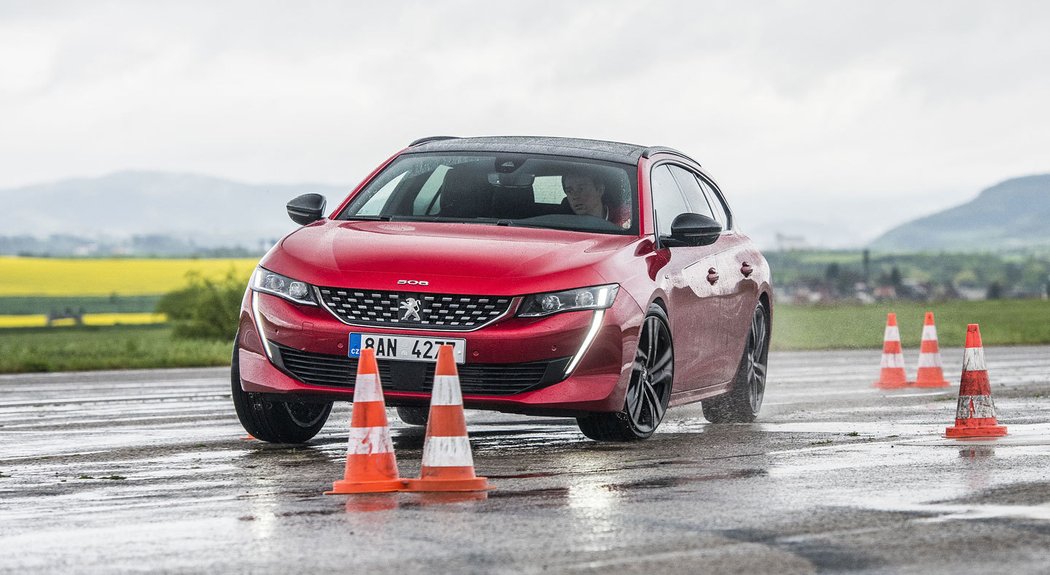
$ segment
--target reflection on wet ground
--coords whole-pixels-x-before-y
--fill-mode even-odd
[[[396,493],[347,496],[321,495],[342,473],[350,408],[340,404],[322,433],[307,446],[271,445],[245,437],[231,410],[222,369],[124,373],[104,374],[0,378],[0,571],[51,572],[71,564],[83,571],[159,570],[216,571],[345,570],[350,554],[356,568],[373,572],[444,572],[637,571],[694,572],[699,561],[710,571],[803,573],[824,570],[943,571],[976,566],[1050,571],[1043,557],[1050,535],[1050,476],[1046,473],[1050,444],[1050,353],[1044,348],[988,349],[997,408],[1011,435],[993,440],[948,440],[942,434],[954,416],[956,390],[879,392],[870,386],[878,365],[877,352],[774,354],[764,416],[755,424],[710,425],[696,405],[672,409],[657,435],[645,442],[601,445],[584,438],[571,419],[532,418],[480,412],[467,413],[475,464],[495,489],[478,493]],[[402,425],[390,411],[401,477],[417,477],[424,438],[423,428]],[[994,550],[959,547],[967,537],[989,541]]]

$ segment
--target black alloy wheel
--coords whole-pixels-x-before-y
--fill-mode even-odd
[[[665,415],[669,401],[673,382],[674,352],[666,314],[658,305],[652,304],[645,318],[639,336],[638,345],[623,410],[619,412],[590,414],[577,420],[581,430],[587,437],[600,441],[630,441],[648,438],[654,433]]]
[[[257,439],[273,443],[282,443],[295,444],[304,443],[313,437],[322,429],[330,414],[332,407],[332,402],[283,401],[270,398],[262,394],[246,392],[242,389],[239,371],[239,348],[235,343],[233,351],[231,370],[231,393],[235,409],[241,424],[248,433]]]
[[[764,304],[760,301],[754,312],[743,355],[736,374],[731,390],[725,394],[702,402],[703,412],[706,418],[713,423],[747,423],[755,421],[762,405],[765,389],[770,335],[768,317]]]

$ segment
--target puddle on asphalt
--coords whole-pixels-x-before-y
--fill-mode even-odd
[[[361,494],[348,496],[342,510],[347,513],[370,513],[393,510],[399,508],[398,494],[394,493],[385,493],[381,494]]]
[[[959,450],[959,458],[972,459],[994,457],[996,452],[994,446],[968,446]]]
[[[560,472],[535,472],[533,473],[509,474],[503,475],[487,474],[487,477],[491,479],[517,479],[540,478],[552,477],[564,474]]]
[[[948,438],[944,436],[944,431],[947,425],[939,426],[925,437],[906,440],[899,442],[904,445],[919,445],[962,448],[963,447],[1032,447],[1043,446],[1050,447],[1050,423],[1020,424],[1009,424],[1000,419],[1000,423],[1006,425],[1008,429],[1008,435],[996,438]]]
[[[664,489],[676,487],[687,483],[703,481],[711,479],[693,478],[669,477],[659,478],[635,481],[625,483],[604,485],[603,487],[611,491],[624,492],[629,492],[637,490],[654,489]]]
[[[1029,519],[1046,521],[1050,519],[1050,503],[1031,505],[946,504],[904,503],[896,501],[864,500],[859,502],[864,508],[879,511],[916,513],[927,515],[913,520],[918,523],[942,523],[952,521],[966,521],[1011,518]]]
[[[692,476],[675,476],[605,485],[606,489],[613,491],[627,492],[644,489],[656,489],[677,487],[689,484],[709,481],[743,479],[766,476],[767,470],[754,468],[717,473]]]
[[[516,490],[497,489],[483,492],[358,494],[349,496],[344,507],[346,512],[359,513],[415,508],[427,506],[479,502],[489,500],[510,500],[533,499],[540,504],[564,506],[583,509],[604,508],[628,494],[651,490],[668,489],[701,482],[742,479],[765,476],[767,471],[761,469],[743,469],[728,472],[685,476],[673,476],[646,480],[617,483],[582,482],[569,487],[556,487]],[[490,479],[525,477],[548,477],[557,474],[528,474],[520,476],[489,476]],[[321,514],[309,510],[298,514]]]
[[[753,424],[757,431],[771,433],[821,433],[867,437],[880,437],[914,435],[928,435],[935,432],[943,432],[943,426],[927,424],[908,424],[884,422],[872,422],[858,421],[854,422],[840,421],[824,421],[818,422],[760,423]]]
[[[280,512],[275,515],[282,517],[318,516],[332,515],[338,513],[339,511],[335,509],[315,509],[311,510],[293,511]]]
[[[1050,503],[1030,506],[981,505],[969,506],[928,506],[933,510],[943,514],[942,515],[917,521],[921,523],[938,523],[957,520],[978,520],[1004,518],[1017,518],[1041,520],[1045,521],[1050,520]]]
[[[407,503],[420,506],[439,505],[455,504],[484,501],[490,497],[491,491],[482,491],[478,492],[437,492],[411,493]]]
[[[320,512],[305,512],[300,514],[328,515],[342,511],[346,513],[371,513],[401,509],[410,509],[430,506],[451,505],[486,501],[490,496],[490,491],[478,492],[434,492],[412,493],[405,492],[393,493],[359,494],[347,495],[345,503],[341,509],[331,509]]]
[[[509,491],[496,491],[492,493],[492,498],[528,498],[533,497],[544,499],[567,497],[577,494],[583,487],[592,492],[597,491],[619,494],[623,494],[648,490],[673,488],[691,484],[712,481],[742,479],[765,476],[767,471],[760,469],[741,469],[722,473],[682,476],[671,476],[644,480],[616,483],[600,483],[592,482],[571,487],[543,488]]]
[[[570,488],[566,487],[555,487],[553,488],[543,488],[526,490],[508,491],[496,491],[492,492],[491,497],[495,499],[522,498],[540,498],[542,499],[565,498],[569,495]]]

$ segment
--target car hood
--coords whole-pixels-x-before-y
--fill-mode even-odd
[[[325,221],[303,227],[287,236],[261,263],[270,269],[316,285],[395,291],[414,290],[435,293],[482,293],[496,295],[514,295],[609,283],[596,268],[597,264],[640,239],[635,236],[597,234],[545,229],[458,223]]]

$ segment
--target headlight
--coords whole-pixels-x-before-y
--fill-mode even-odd
[[[317,305],[313,289],[309,284],[272,272],[261,267],[257,267],[252,277],[250,284],[253,290],[278,296],[299,304],[310,305]]]
[[[553,292],[526,296],[517,314],[520,317],[539,317],[567,311],[607,309],[611,306],[618,291],[618,284],[605,285],[557,292]]]

